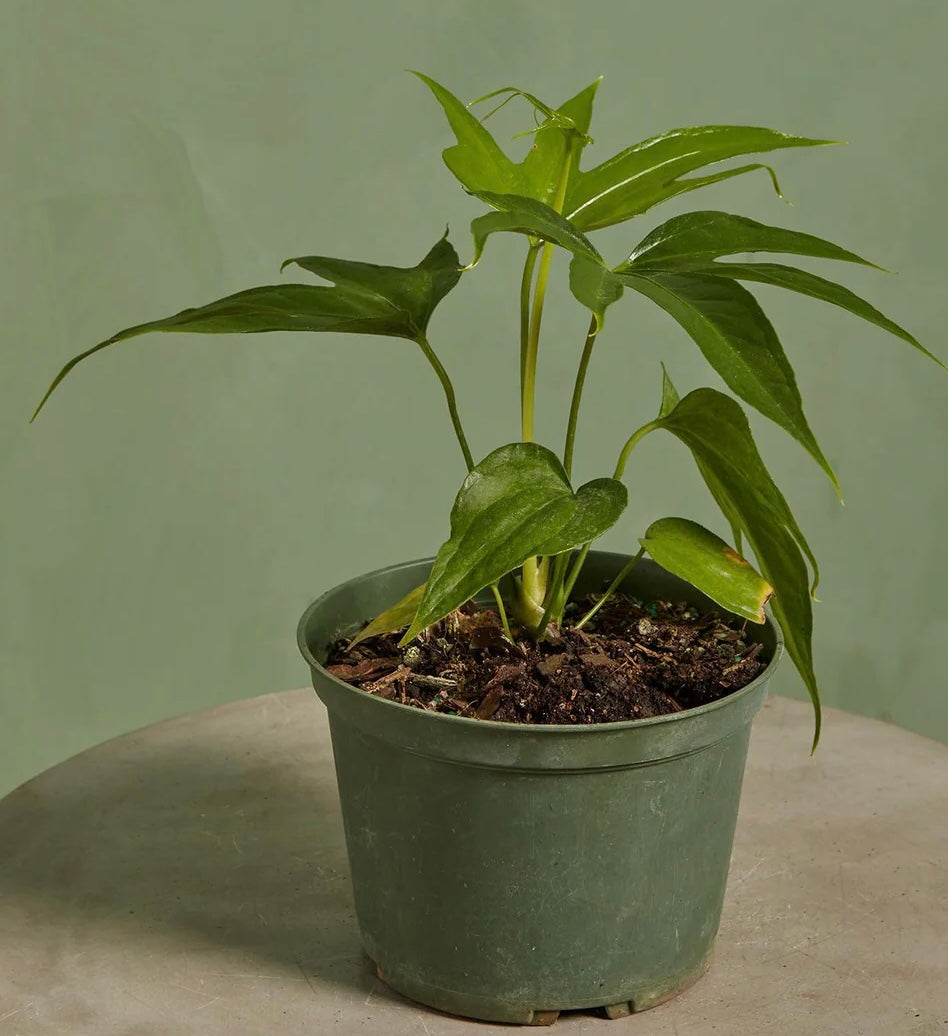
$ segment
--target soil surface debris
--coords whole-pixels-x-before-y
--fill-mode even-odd
[[[692,605],[662,601],[646,602],[616,593],[581,631],[569,625],[548,630],[548,638],[537,644],[526,637],[507,640],[496,611],[469,603],[432,627],[403,649],[398,646],[400,633],[371,637],[349,650],[347,639],[331,644],[326,668],[339,678],[377,696],[432,711],[486,720],[539,724],[586,724],[638,719],[676,712],[714,701],[748,684],[766,667],[761,645],[746,638],[746,624],[732,616],[699,612]],[[595,597],[569,606],[566,620],[585,614]]]

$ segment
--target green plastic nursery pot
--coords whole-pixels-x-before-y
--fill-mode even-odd
[[[706,970],[719,924],[752,719],[763,703],[767,683],[782,650],[775,626],[747,627],[750,636],[763,642],[769,665],[754,682],[718,702],[679,713],[645,720],[582,726],[512,724],[440,715],[375,697],[332,677],[322,666],[330,641],[353,631],[425,580],[431,559],[382,569],[340,585],[312,604],[299,623],[299,645],[312,670],[314,688],[328,710],[357,914],[364,946],[384,981],[407,997],[455,1014],[498,1022],[543,1023],[560,1010],[602,1006],[613,1017],[662,1003],[694,982]],[[641,598],[686,600],[704,609],[713,606],[699,591],[646,560],[629,575],[625,588]],[[626,563],[623,555],[592,552],[577,589],[598,591]]]

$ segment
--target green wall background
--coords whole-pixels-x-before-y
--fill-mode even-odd
[[[81,366],[31,428],[28,413],[64,360],[122,327],[277,278],[282,258],[314,251],[398,264],[416,262],[449,222],[462,253],[472,206],[438,158],[449,139],[439,109],[404,68],[423,68],[467,98],[512,82],[557,102],[602,73],[591,161],[670,126],[736,121],[849,140],[849,146],[776,156],[790,209],[773,197],[765,177],[745,177],[668,206],[601,240],[616,260],[654,224],[688,208],[717,207],[828,236],[900,273],[840,269],[837,275],[943,355],[948,120],[944,56],[948,7],[937,0],[678,3],[442,2],[361,3],[83,0],[6,2],[0,11],[2,146],[3,335],[0,422],[0,678],[0,792],[87,745],[165,716],[308,682],[293,641],[297,616],[318,592],[357,572],[435,550],[463,471],[436,386],[422,358],[410,344],[372,338],[155,336],[119,346]],[[827,306],[760,290],[796,367],[812,423],[845,487],[846,510],[798,445],[757,419],[758,440],[826,568],[814,647],[826,701],[948,740],[946,571],[948,379],[905,345]],[[515,281],[521,242],[495,242],[489,261],[439,310],[431,334],[459,387],[460,404],[476,454],[517,437]],[[576,469],[583,478],[604,473],[628,432],[656,408],[662,357],[683,390],[716,380],[676,325],[644,301],[615,309],[590,373]],[[630,509],[603,545],[625,550],[652,517],[679,512],[721,527],[683,449],[655,437],[636,451]],[[540,434],[557,447],[586,319],[568,300],[550,312],[541,358]],[[787,665],[776,687],[796,695],[802,689]]]

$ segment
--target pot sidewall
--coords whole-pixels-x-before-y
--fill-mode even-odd
[[[752,718],[761,706],[782,645],[772,624],[755,631],[772,657],[769,666],[752,684],[708,706],[650,720],[579,727],[517,725],[444,716],[376,698],[333,677],[321,666],[329,643],[425,581],[431,559],[371,573],[335,588],[309,608],[300,623],[300,646],[312,669],[314,687],[328,710],[357,914],[365,948],[389,984],[413,998],[450,1012],[496,1021],[533,1021],[536,1012],[624,1003],[636,1011],[662,1001],[699,977],[707,965],[720,919]],[[652,563],[642,562],[626,583],[639,596],[688,600],[707,609],[709,599]],[[597,589],[626,563],[623,555],[592,552],[583,573],[586,588]]]

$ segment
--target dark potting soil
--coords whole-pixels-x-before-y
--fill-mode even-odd
[[[525,638],[511,642],[504,636],[497,612],[468,604],[429,629],[404,648],[398,648],[399,633],[368,638],[350,650],[346,639],[331,644],[326,668],[337,677],[372,694],[426,710],[487,720],[540,724],[585,724],[638,719],[676,712],[719,699],[751,682],[765,667],[761,645],[745,639],[745,625],[738,620],[712,613],[701,615],[692,605],[663,602],[645,603],[616,594],[582,630],[550,628],[540,644]],[[594,599],[569,607],[567,617],[584,615]]]

